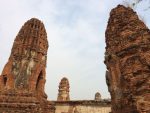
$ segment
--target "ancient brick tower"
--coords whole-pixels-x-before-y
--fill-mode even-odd
[[[69,91],[69,83],[68,79],[64,77],[63,79],[62,77],[60,84],[59,85],[58,96],[57,101],[69,101],[70,100]]]
[[[119,5],[119,6],[112,10],[110,14],[110,19],[109,19],[107,28],[106,33],[106,46],[105,63],[107,66],[107,70],[106,75],[107,83],[112,100],[112,112],[115,113],[150,113],[150,31],[141,20],[140,21],[137,15],[131,8],[127,8],[121,5]]]
[[[98,91],[95,95],[95,99],[93,100],[97,101],[100,101],[101,99],[101,95]]]
[[[16,37],[11,52],[11,54],[7,63],[4,68],[0,77],[0,113],[2,112],[9,113],[52,113],[54,110],[51,106],[50,102],[47,101],[47,96],[44,91],[45,80],[46,72],[46,64],[47,54],[48,44],[46,31],[42,22],[35,18],[31,18],[33,19],[28,20],[23,26]]]

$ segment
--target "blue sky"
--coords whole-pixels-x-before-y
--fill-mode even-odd
[[[23,24],[29,19],[33,17],[39,18],[44,23],[48,35],[49,47],[48,54],[47,71],[46,92],[50,100],[54,100],[57,98],[58,90],[58,86],[61,79],[64,76],[68,78],[70,82],[70,97],[77,100],[82,99],[94,99],[95,92],[100,92],[103,98],[110,98],[105,81],[105,73],[106,69],[104,64],[105,40],[105,30],[106,28],[110,10],[118,5],[119,3],[124,4],[123,0],[60,0],[0,0],[0,12],[1,16],[0,21],[0,59],[0,71],[2,71],[3,67],[7,61],[10,54],[11,48],[16,35]],[[150,20],[149,22],[150,14],[150,10],[146,10],[146,7],[150,4],[149,0],[145,0],[145,2],[141,3],[135,8],[140,16],[140,17],[150,28]]]

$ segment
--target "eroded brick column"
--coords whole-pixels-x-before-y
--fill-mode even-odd
[[[108,23],[108,25],[106,31],[106,44],[105,63],[107,67],[106,78],[107,84],[111,95],[112,103],[112,112],[115,113],[149,113],[150,111],[150,31],[146,26],[138,17],[136,13],[131,8],[125,7],[119,4],[116,8],[112,9]]]

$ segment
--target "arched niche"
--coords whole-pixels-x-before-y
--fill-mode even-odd
[[[5,75],[3,75],[3,80],[4,86],[6,86],[7,80],[7,76]]]
[[[42,84],[43,86],[42,82],[44,78],[44,75],[42,74],[44,74],[42,70],[41,70],[38,76],[36,83],[36,89],[37,91],[41,89],[42,89]]]

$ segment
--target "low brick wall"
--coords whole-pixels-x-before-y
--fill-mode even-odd
[[[111,102],[108,100],[97,101],[91,100],[80,100],[78,101],[53,101],[56,109],[55,112],[56,113],[110,113],[111,111]]]

